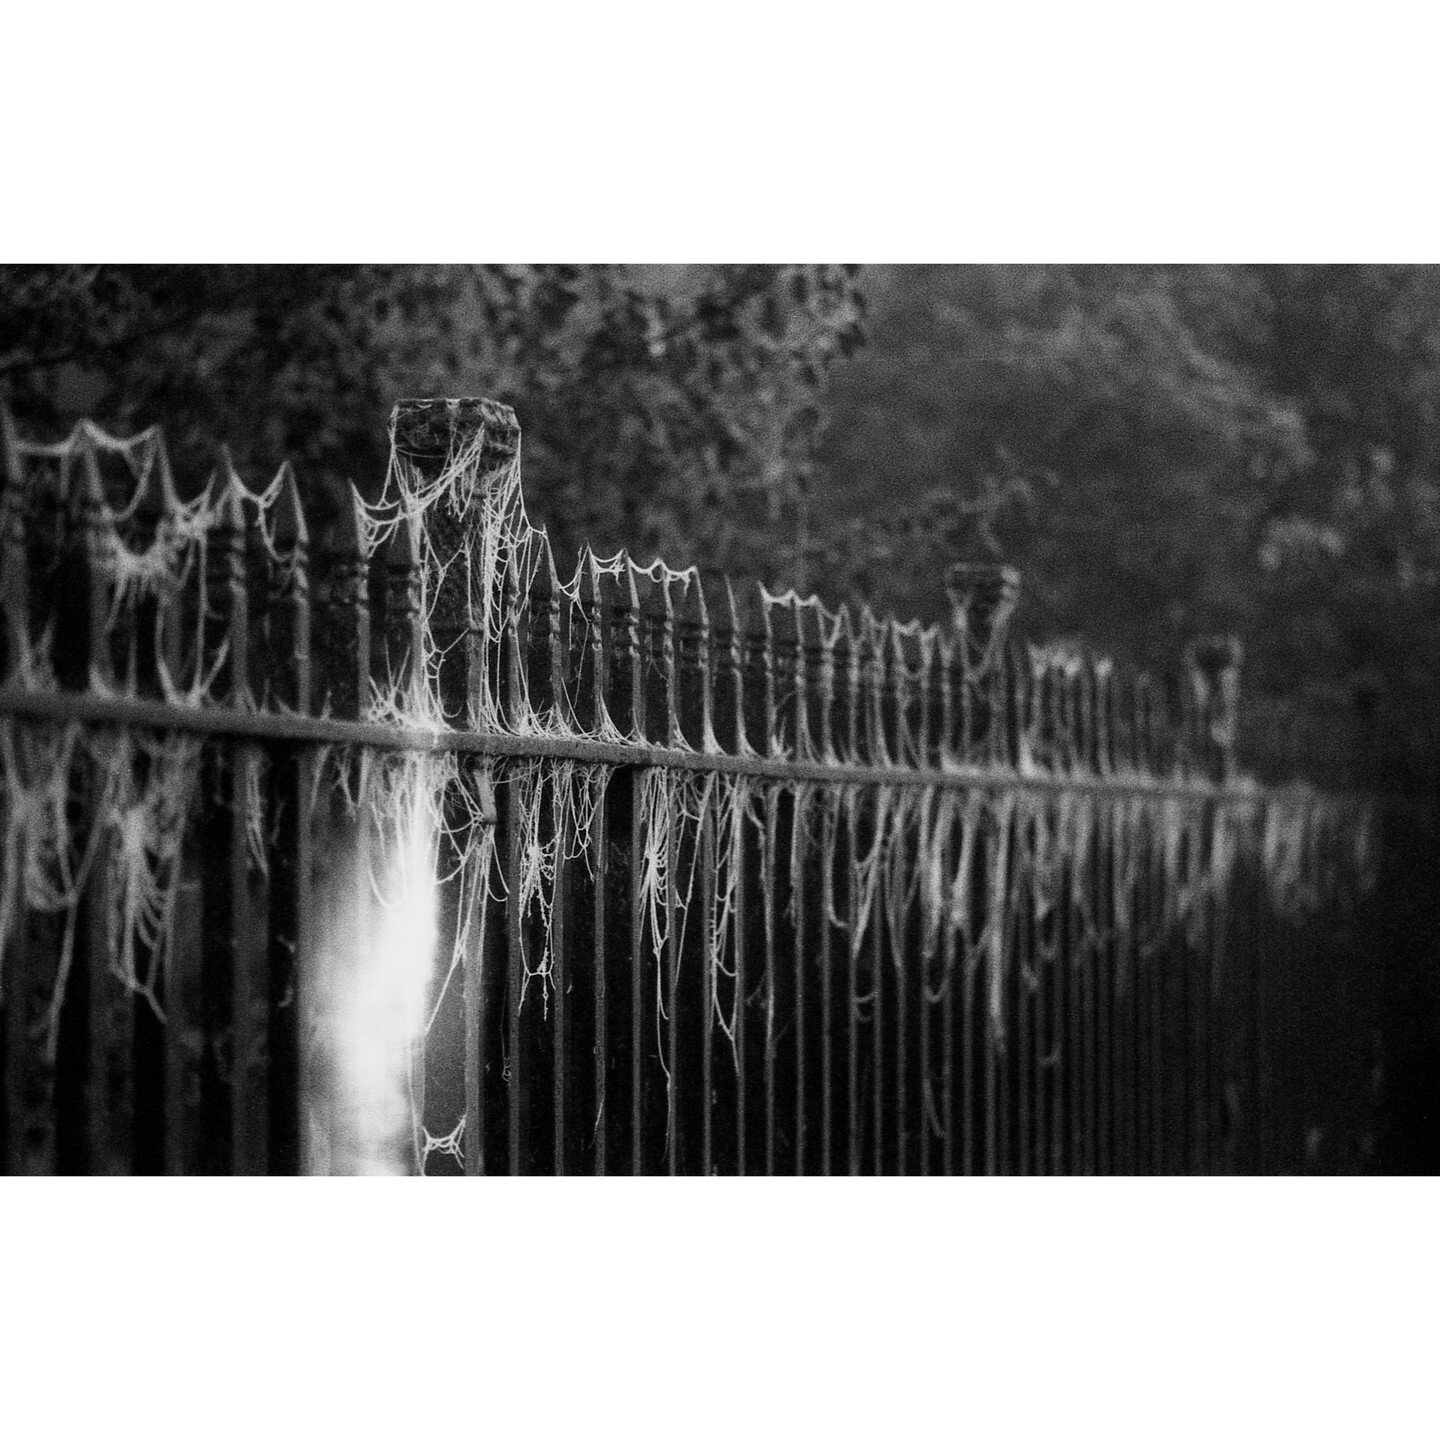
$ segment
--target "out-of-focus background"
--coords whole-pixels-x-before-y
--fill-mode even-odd
[[[1255,772],[1410,792],[1434,788],[1440,703],[1435,640],[1440,571],[1440,271],[1406,266],[70,266],[0,266],[0,393],[27,434],[58,434],[84,414],[118,430],[163,423],[182,490],[203,485],[222,442],[257,487],[289,456],[313,507],[332,513],[348,479],[373,496],[383,483],[388,409],[401,394],[486,394],[514,405],[523,423],[526,503],[565,553],[626,545],[634,551],[933,619],[945,611],[944,570],[954,558],[1005,558],[1024,573],[1020,636],[1074,642],[1165,672],[1199,633],[1233,631],[1246,645],[1242,753]]]

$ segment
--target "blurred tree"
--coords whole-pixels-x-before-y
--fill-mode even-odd
[[[970,550],[1004,555],[1026,572],[1021,630],[1048,637],[1077,634],[1137,664],[1171,670],[1185,642],[1200,631],[1235,630],[1247,644],[1252,750],[1308,733],[1311,749],[1364,751],[1383,717],[1388,753],[1435,754],[1433,712],[1439,689],[1429,659],[1439,561],[1435,481],[1439,316],[1434,272],[1394,267],[973,267],[901,267],[860,277],[871,304],[871,342],[835,385],[830,431],[822,455],[832,527],[820,540],[837,590],[860,589],[885,604],[943,614],[942,578],[947,561]]]
[[[954,547],[1002,552],[1026,571],[1029,624],[1041,632],[1076,631],[1140,660],[1173,656],[1201,618],[1217,624],[1241,601],[1226,584],[1245,533],[1248,470],[1292,465],[1304,460],[1303,426],[1293,409],[1268,397],[1237,348],[1216,343],[1255,331],[1260,297],[1248,278],[1224,269],[1058,267],[907,267],[873,281],[873,341],[836,387],[831,432],[823,459],[849,509],[863,505],[867,477],[884,476],[887,514],[906,501],[908,527],[918,515],[932,554],[912,554],[912,573],[889,562],[872,568],[882,585],[928,588],[927,609],[940,613],[942,564]],[[865,576],[864,552],[849,561]]]
[[[836,360],[853,351],[861,339],[861,303],[850,270],[832,266],[601,267],[596,266],[480,267],[458,278],[467,291],[461,304],[431,309],[464,314],[467,349],[446,353],[425,337],[400,366],[434,355],[422,389],[487,393],[516,407],[524,433],[527,503],[563,552],[626,545],[645,557],[655,553],[676,564],[698,560],[736,572],[804,583],[804,540],[815,452],[824,422],[827,377]]]
[[[1378,756],[1432,772],[1440,745],[1440,671],[1434,646],[1440,603],[1440,499],[1436,463],[1440,456],[1440,274],[1428,266],[1286,266],[1261,270],[1271,323],[1262,356],[1267,385],[1296,408],[1305,423],[1311,462],[1272,483],[1259,535],[1257,605],[1273,621],[1261,631],[1260,650],[1293,712],[1303,715],[1346,714],[1362,718],[1366,779],[1375,774]]]
[[[1086,266],[843,267],[823,266],[95,266],[0,267],[0,390],[32,434],[57,430],[86,413],[119,430],[163,421],[183,480],[202,484],[220,440],[255,484],[290,455],[322,519],[349,477],[374,494],[384,476],[386,415],[399,394],[486,393],[514,404],[524,426],[527,504],[563,552],[618,546],[844,597],[859,594],[904,613],[944,615],[943,572],[957,555],[1004,555],[1027,575],[1019,628],[1035,636],[1079,638],[1144,666],[1167,669],[1196,632],[1234,629],[1245,642],[1252,746],[1308,735],[1307,748],[1422,757],[1440,749],[1440,674],[1432,657],[1440,581],[1440,277],[1420,267]]]
[[[375,462],[377,415],[383,420],[375,271],[335,266],[93,266],[0,267],[0,379],[7,401],[29,428],[57,429],[86,413],[121,431],[163,421],[182,483],[203,479],[218,442],[228,443],[243,471],[273,469],[288,455],[313,482],[318,473],[343,474]]]
[[[348,477],[372,494],[384,476],[387,410],[401,393],[487,394],[515,405],[526,437],[527,499],[564,548],[625,545],[681,563],[698,557],[772,579],[793,575],[829,368],[860,341],[860,300],[849,271],[841,267],[384,266],[0,267],[0,388],[27,428],[52,431],[90,414],[121,430],[163,421],[180,474],[200,483],[219,441],[227,442],[243,472],[257,481],[288,455],[323,512]]]

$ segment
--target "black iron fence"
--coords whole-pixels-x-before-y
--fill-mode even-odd
[[[86,425],[53,446],[4,435],[0,893],[4,1153],[9,1171],[423,1170],[427,1173],[1097,1173],[1360,1170],[1372,1162],[1381,1055],[1376,967],[1366,949],[1380,849],[1376,814],[1366,800],[1252,783],[1234,767],[1240,656],[1228,643],[1197,644],[1186,658],[1176,707],[1152,680],[1088,655],[1007,641],[1016,577],[997,567],[956,567],[953,623],[933,628],[588,552],[567,582],[523,512],[514,415],[486,401],[400,405],[385,499],[351,506],[313,552],[293,474],[252,492],[222,463],[206,491],[181,499],[156,431],[122,442]]]

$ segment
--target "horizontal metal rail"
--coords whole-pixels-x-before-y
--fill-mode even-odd
[[[620,744],[583,737],[443,730],[222,706],[188,707],[136,697],[57,691],[0,689],[0,713],[36,720],[134,726],[287,745],[352,746],[397,751],[536,757],[602,764],[750,775],[774,780],[837,785],[879,785],[1141,795],[1232,806],[1261,804],[1266,795],[1253,789],[1198,780],[1165,782],[1121,776],[1025,774],[1013,769],[968,767],[949,769],[859,765],[713,753],[638,743]]]

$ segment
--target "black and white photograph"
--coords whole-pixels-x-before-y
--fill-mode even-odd
[[[5,311],[3,845],[5,1156],[10,1173],[562,1175],[1372,1175],[1435,1168],[1432,865],[1440,671],[1428,656],[1440,579],[1440,271],[1403,265],[10,266],[0,272]]]
[[[79,44],[117,128],[83,105],[20,155],[0,261],[0,1213],[14,1229],[3,1346],[33,1397],[102,1367],[80,1427],[145,1416],[151,1363],[169,1388],[148,1429],[191,1434],[232,1386],[234,1426],[382,1434],[411,1423],[650,1433],[1045,1433],[1073,1423],[1129,1434],[1423,1432],[1440,1151],[1440,234],[1417,208],[1423,165],[1375,137],[1417,129],[1419,69],[1344,114],[1320,106],[1322,46],[1298,45],[1289,107],[1261,102],[1262,48],[1292,35],[1268,16],[1249,39],[1196,36],[1193,76],[1116,20],[1134,63],[1072,16],[877,36],[822,34],[777,13],[621,30],[578,16],[546,37],[442,9],[343,34],[301,12],[205,45],[170,35],[150,55],[173,100],[107,72],[130,21],[87,20]],[[305,111],[245,121],[229,63],[314,94]],[[1206,65],[1225,66],[1235,111],[1220,123]]]

